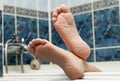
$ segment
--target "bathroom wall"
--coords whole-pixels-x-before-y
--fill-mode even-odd
[[[104,61],[119,61],[120,59],[120,37],[119,39],[120,33],[120,24],[119,17],[120,19],[119,12],[119,1],[117,0],[105,0],[101,1],[97,1],[92,4],[87,4],[84,6],[78,6],[71,9],[73,10],[72,12],[76,14],[74,15],[76,23],[79,33],[84,40],[88,43],[91,48],[91,56],[86,60],[91,61],[99,61],[97,62]]]
[[[71,10],[74,16],[75,22],[79,33],[82,38],[87,42],[91,49],[91,54],[87,61],[92,62],[109,61],[120,61],[120,32],[120,15],[119,10],[120,12],[119,5],[119,0],[96,0],[94,3],[90,2],[91,1],[81,4],[79,4],[79,1],[69,1],[71,2],[67,5],[71,6]],[[55,30],[54,30],[53,31],[53,37],[52,35],[53,43],[56,45],[65,49],[67,49],[61,38],[59,36]],[[72,3],[77,3],[77,6],[73,6]],[[54,40],[54,39],[58,39],[59,40]],[[56,3],[53,4],[57,5]],[[53,30],[54,28],[53,26]]]
[[[2,0],[0,0],[0,76],[4,75],[3,74],[3,60],[2,62],[3,57],[2,52],[2,14],[3,8],[3,4]]]
[[[22,39],[23,37],[24,41],[24,45],[25,44],[27,45],[32,39],[39,38],[37,37],[43,38],[48,40],[49,36],[48,35],[48,13],[43,11],[41,12],[42,7],[41,9],[40,5],[38,9],[36,3],[42,3],[40,2],[44,0],[42,0],[38,2],[37,2],[33,0],[32,0],[29,2],[26,0],[24,0],[20,1],[16,0],[16,3],[15,0],[9,4],[11,2],[6,0],[4,3],[4,22],[3,20],[4,24],[4,44],[6,44],[7,40],[11,39],[13,35],[14,34],[18,34],[19,38]],[[33,58],[30,53],[25,53],[23,57],[24,61],[23,59],[24,64],[30,64],[30,63]],[[16,55],[12,54],[8,54],[8,65],[15,65],[16,63],[16,58],[15,60]],[[40,59],[41,63],[47,64],[50,62],[41,61]],[[18,64],[20,64],[20,57],[18,54],[18,60],[19,58]],[[47,2],[46,5],[47,7]],[[33,4],[35,5],[32,5]],[[33,6],[30,6],[31,5]]]
[[[13,1],[13,2],[9,2],[9,0],[5,0],[4,6],[4,10],[3,17],[4,15],[3,23],[4,21],[3,28],[0,26],[4,33],[4,35],[0,34],[1,36],[1,43],[5,44],[7,40],[11,38],[14,33],[17,33],[20,38],[24,38],[25,39],[24,43],[27,44],[33,39],[38,37],[43,38],[48,40],[54,44],[64,49],[68,49],[67,48],[58,34],[54,28],[52,24],[49,16],[54,9],[61,4],[67,4],[70,8],[71,6],[71,12],[73,13],[78,31],[81,37],[87,42],[91,49],[91,54],[87,61],[91,62],[110,61],[120,61],[120,23],[119,4],[119,0],[97,0],[93,3],[89,1],[85,2],[83,0],[83,4],[82,4],[78,2],[82,2],[78,0],[69,0],[65,1],[63,0],[59,3],[55,0],[56,1],[52,0],[50,5],[48,5],[48,0],[39,0],[35,2],[35,0],[31,0],[31,3],[23,4],[22,3],[27,0],[20,1],[16,0],[16,2],[15,3],[14,0],[10,0]],[[33,57],[28,53],[24,55],[24,64],[29,64]],[[9,55],[8,62],[9,65],[14,65],[15,63],[15,56],[11,54],[7,54]],[[40,60],[42,64],[49,64],[49,62],[42,61]],[[40,5],[45,4],[44,7]],[[2,35],[3,36],[3,40],[5,41],[2,41]],[[74,6],[73,3],[77,3]],[[50,11],[50,13],[47,12]],[[36,5],[31,5],[34,4]]]

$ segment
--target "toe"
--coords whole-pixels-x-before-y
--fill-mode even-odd
[[[35,53],[35,49],[29,46],[31,45],[28,45],[28,46],[28,51],[33,54]]]
[[[54,11],[52,15],[52,17],[57,17],[58,16],[58,12],[56,11]]]
[[[54,24],[57,20],[57,18],[53,17],[52,20],[52,21]]]
[[[33,46],[36,46],[41,44],[41,39],[37,38],[38,39],[33,39],[32,42]]]
[[[28,45],[30,46],[28,47],[34,48],[35,47],[32,42],[31,40]]]
[[[70,8],[66,5],[62,4],[64,5],[61,5],[61,11],[65,13],[69,13],[70,12]]]

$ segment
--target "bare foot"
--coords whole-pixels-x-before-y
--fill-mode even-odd
[[[102,71],[100,70],[94,66],[79,58],[71,52],[65,50],[61,48],[57,47],[51,43],[46,40],[42,39],[35,39],[31,41],[28,45],[28,50],[37,57],[44,60],[53,62],[54,63],[55,63],[61,67],[69,78],[71,79],[75,79],[82,78],[84,74],[84,72],[95,72]]]
[[[53,62],[54,63],[55,63],[61,67],[69,78],[71,79],[75,79],[82,78],[84,73],[84,62],[83,60],[79,58],[71,52],[65,50],[61,48],[57,47],[51,43],[46,40],[42,39],[35,39],[31,41],[28,46],[28,50],[37,57],[44,60]]]
[[[65,5],[61,5],[60,7],[56,8],[57,9],[53,12],[53,16],[52,20],[55,27],[57,31],[67,46],[70,50],[71,51],[78,56],[83,59],[85,59],[89,56],[90,52],[90,48],[89,47],[82,39],[79,35],[79,33],[77,31],[73,16],[72,15],[69,8]]]

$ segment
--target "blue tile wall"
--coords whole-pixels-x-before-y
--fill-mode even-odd
[[[73,13],[77,29],[79,33],[79,34],[86,43],[90,46],[91,50],[91,52],[90,57],[86,60],[90,62],[98,61],[96,62],[103,61],[120,61],[120,47],[119,49],[120,43],[120,25],[119,9],[118,5],[116,8],[117,3],[118,4],[117,0],[116,1],[108,0],[103,0],[105,1],[104,4],[102,4],[102,1],[94,2],[96,3],[93,5],[95,10],[94,11],[94,23],[93,25],[92,22],[92,14],[90,10],[91,10],[91,4],[78,6],[71,8]],[[28,15],[28,17],[17,16],[17,32],[21,40],[21,38],[23,38],[25,39],[24,43],[27,44],[33,39],[38,37],[49,40],[49,36],[48,19],[45,18],[48,18],[48,14],[45,12],[43,12],[47,14],[45,15],[41,12],[40,14],[39,12],[40,18],[44,16],[40,16],[43,15],[44,15],[45,19],[39,19],[39,22],[37,22],[36,15],[33,15],[35,16],[29,18],[29,16],[33,16],[32,15]],[[11,8],[13,9],[9,9],[9,6],[6,10],[7,13],[7,9],[9,13],[14,14],[12,15],[5,15],[4,13],[4,42],[5,44],[7,40],[10,39],[15,32],[15,24],[14,11],[14,7]],[[68,49],[59,35],[52,24],[51,26],[52,36],[52,43],[59,47],[60,47],[67,50]],[[30,63],[30,62],[33,57],[28,53],[26,54],[24,54],[24,64],[26,64]],[[8,58],[9,62],[9,64],[15,64],[15,56],[13,55],[9,55],[10,58]],[[40,62],[45,64],[49,64],[49,62],[47,62],[40,60]],[[0,42],[2,42],[2,33],[0,33],[1,37],[0,35]],[[1,22],[0,25],[1,30],[2,32],[2,27]],[[111,5],[104,5],[108,4],[109,1]],[[82,13],[80,13],[85,11],[89,11],[88,12]],[[0,17],[0,22],[2,21],[1,16]],[[39,24],[39,28],[37,28],[37,24]],[[39,31],[39,36],[37,32],[37,31]],[[100,9],[98,8],[102,8],[104,9]],[[104,7],[100,5],[103,5],[105,8]],[[116,7],[113,7],[114,5]],[[20,11],[19,16],[21,12]],[[34,12],[35,14],[37,13],[35,12]],[[96,38],[94,39],[93,37],[94,37]],[[110,7],[108,8],[105,7]],[[111,6],[112,4],[113,6]],[[24,15],[23,13],[22,15]],[[94,28],[93,27],[94,24]],[[94,31],[92,30],[94,29]],[[96,35],[94,36],[92,35]],[[113,3],[114,2],[116,3]],[[98,4],[99,3],[101,4]],[[23,10],[24,12],[24,9]],[[26,14],[27,16],[27,13]]]
[[[31,18],[19,17],[18,15],[17,20],[17,26],[18,24],[17,28],[18,32],[17,32],[19,37],[22,38],[24,38],[25,39],[24,43],[26,44],[30,43],[28,42],[31,41],[33,39],[37,38],[37,19]]]
[[[35,38],[37,38],[37,30],[36,23],[36,19],[33,19],[21,17],[17,17],[17,24],[18,36],[21,38],[19,39],[24,38],[25,41],[23,42],[26,44],[28,44],[28,42]],[[4,38],[5,44],[7,40],[11,38],[12,38],[12,36],[15,32],[15,17],[11,15],[4,15]],[[15,61],[16,56],[13,54],[8,54],[8,65],[15,65],[16,63],[16,59]],[[23,55],[23,59],[25,60],[23,60],[24,64],[29,64],[33,58],[29,53],[27,53]],[[20,55],[18,55],[18,60],[19,58],[18,64],[20,64]]]
[[[26,45],[33,39],[37,38],[37,19],[35,18],[29,18],[25,17],[17,16],[17,33],[20,38],[20,39],[24,38],[24,44],[26,44]],[[30,53],[26,53],[25,55],[24,53],[23,59],[23,63],[26,64],[30,64],[30,63],[33,58]],[[19,61],[19,65],[20,63],[20,56],[18,56],[19,58],[18,57]]]
[[[2,41],[2,11],[0,11],[0,44]]]
[[[25,38],[25,42],[23,42],[27,44],[31,39],[32,41],[32,37],[35,38],[36,36],[37,35],[33,33],[35,32],[36,33],[36,31],[34,31],[34,28],[35,26],[33,26],[34,22],[34,18],[32,23],[32,20],[31,20],[28,22],[29,19],[27,18],[28,19],[23,18],[18,18],[20,17],[16,18],[19,19],[17,20],[19,25],[17,26],[20,26],[16,29],[20,30],[18,32],[18,36],[21,38],[19,39],[24,38]],[[15,17],[11,15],[4,15],[4,42],[5,44],[7,40],[12,38],[12,36],[15,32]],[[16,59],[15,61],[16,56],[13,54],[8,54],[8,65],[15,65],[16,63]],[[23,59],[24,64],[26,64],[30,63],[30,62],[33,57],[29,54],[24,54],[23,57],[24,61]],[[20,64],[20,55],[18,55],[18,60],[19,58],[18,64]],[[31,31],[31,33],[28,33],[29,32]],[[31,29],[33,30],[28,30]],[[36,23],[34,24],[36,25]],[[23,33],[24,31],[24,35]],[[21,19],[21,22],[20,20]],[[27,36],[26,34],[27,33]]]
[[[87,13],[74,15],[75,22],[79,33],[80,35],[83,39],[83,40],[87,42],[90,47],[90,48],[94,48],[95,50],[91,50],[91,54],[89,58],[88,57],[87,61],[92,61],[90,62],[94,61],[94,53],[93,51],[95,51],[96,58],[95,60],[98,61],[116,61],[120,60],[120,56],[119,58],[120,53],[119,50],[120,48],[113,48],[109,49],[109,47],[116,46],[120,46],[120,32],[119,34],[120,30],[119,17],[119,7],[112,7],[114,8],[110,8],[102,10],[94,11],[94,25],[95,35],[95,39],[93,39],[92,22],[92,17],[91,13]],[[93,40],[95,40],[95,47],[94,47]],[[101,48],[101,50],[97,50],[100,46]],[[105,49],[102,47],[106,47],[106,49]]]
[[[3,58],[2,53],[2,46],[0,46],[0,78],[3,74],[3,59],[2,56]],[[0,11],[0,43],[2,43],[2,11]]]
[[[62,48],[68,50],[68,49],[59,35],[55,29],[52,23],[52,43],[57,46]]]
[[[95,18],[94,16],[95,20],[94,18],[95,22],[95,42],[96,48],[101,48],[101,50],[96,50],[96,61],[116,61],[120,60],[120,56],[119,58],[120,53],[120,51],[119,53],[120,48],[113,48],[109,49],[109,47],[116,46],[120,46],[120,32],[119,34],[120,30],[119,17],[119,8],[117,7],[113,7],[115,8],[111,8],[103,10],[95,11],[94,14]],[[106,47],[107,49],[102,48],[102,47]]]
[[[79,33],[79,34],[84,41],[91,47],[89,48],[93,48],[93,38],[92,25],[92,16],[91,11],[90,13],[80,14],[74,15],[74,17],[77,29]],[[88,59],[87,60],[87,61],[92,62],[94,61],[94,53],[92,49],[91,52],[91,53]]]
[[[86,61],[90,62],[94,62],[94,51],[92,49],[90,55],[86,60]]]
[[[40,38],[49,40],[49,31],[48,24],[48,20],[45,20],[39,19],[39,36]],[[41,60],[40,59],[40,63],[45,64],[49,64],[49,62]]]
[[[2,53],[2,46],[0,46],[0,78],[3,74],[3,65],[2,56],[3,58]]]
[[[7,40],[12,38],[12,36],[15,32],[15,20],[14,16],[10,15],[4,15],[4,42],[5,44]]]
[[[33,18],[29,18],[25,17],[17,16],[17,33],[20,39],[24,38],[24,44],[26,44],[26,45],[33,39],[37,38],[37,19]],[[15,32],[15,17],[11,15],[4,15],[4,30],[5,38],[4,36],[5,40],[4,38],[5,44],[7,40],[11,38],[12,38],[12,36]],[[41,32],[40,33],[40,38],[43,38],[48,40],[48,21],[46,20],[40,20],[39,23],[39,28]],[[30,64],[30,63],[33,58],[31,55],[32,54],[26,53],[23,55],[23,63],[26,64]],[[8,65],[15,65],[16,63],[16,55],[12,54],[8,54]],[[44,64],[48,64],[50,62],[48,62],[41,60],[39,61]],[[18,64],[20,64],[20,55],[18,55]]]
[[[92,48],[93,48],[93,39],[92,26],[92,17],[91,13],[87,13],[83,14],[75,15],[74,17],[77,29],[79,33],[79,34],[84,41],[86,41],[88,45]]]
[[[39,31],[39,37],[43,39],[47,39],[48,41],[49,37],[49,33],[48,30],[49,32],[48,27],[48,20],[41,20],[40,18],[39,23],[39,29],[40,33]]]
[[[32,55],[28,53],[24,53],[23,56],[23,64],[30,64],[30,63],[33,58],[33,56]],[[8,65],[16,65],[16,55],[14,54],[9,54],[8,52],[8,59],[7,57],[8,63]],[[17,56],[18,60],[18,64],[21,64],[21,58],[19,57],[21,57],[19,53]]]
[[[107,49],[104,49],[96,50],[96,57],[97,61],[100,61],[98,62],[103,61],[120,61],[120,48],[111,48]]]
[[[100,47],[113,46],[120,46],[120,35],[119,31],[120,32],[119,17],[119,8],[117,7],[112,8],[103,10],[97,11],[94,12],[95,20],[95,36],[96,34],[95,38],[96,42],[96,47]]]

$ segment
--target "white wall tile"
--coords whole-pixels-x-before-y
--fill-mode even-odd
[[[14,6],[15,5],[14,0],[3,0],[4,4],[5,5],[9,5]]]
[[[0,10],[4,9],[3,8],[3,0],[0,0]]]
[[[16,0],[16,6],[19,7],[30,9],[36,10],[36,0]]]
[[[38,0],[37,6],[39,11],[48,11],[48,0]]]

